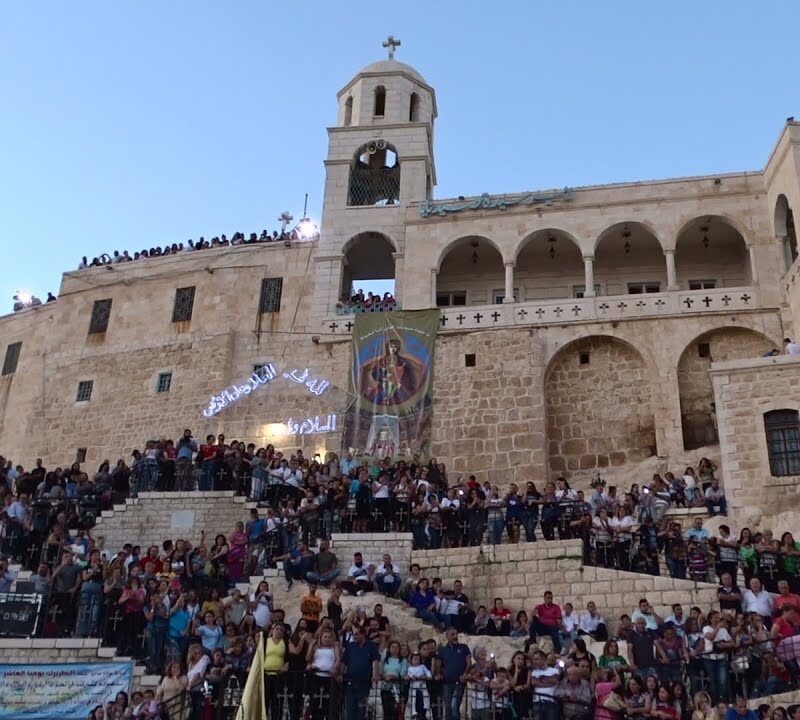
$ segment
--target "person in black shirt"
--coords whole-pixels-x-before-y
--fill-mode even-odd
[[[730,572],[723,572],[721,576],[721,583],[718,589],[718,596],[721,612],[738,614],[742,613],[742,604],[741,606],[742,594],[740,588],[734,583]]]

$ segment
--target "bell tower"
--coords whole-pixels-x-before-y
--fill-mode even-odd
[[[338,109],[336,126],[328,128],[329,144],[317,266],[314,315],[319,318],[330,317],[353,290],[355,283],[382,280],[395,282],[393,296],[402,304],[401,272],[405,247],[405,205],[430,198],[436,181],[433,151],[434,124],[437,113],[435,92],[418,71],[394,58],[401,41],[390,36],[383,44],[389,56],[365,66],[337,93]]]

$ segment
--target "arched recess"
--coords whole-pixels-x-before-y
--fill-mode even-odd
[[[591,475],[605,468],[639,461],[656,454],[655,424],[652,397],[652,373],[640,352],[625,341],[606,335],[594,335],[575,340],[561,348],[552,359],[545,374],[545,396],[549,465],[552,472]]]
[[[709,370],[712,362],[759,357],[775,346],[768,337],[748,328],[738,327],[725,327],[708,331],[695,338],[685,347],[680,356],[677,371],[684,449],[689,450],[718,443],[713,390]]]
[[[396,247],[388,237],[378,232],[368,231],[356,235],[344,245],[343,254],[340,299],[346,303],[362,289],[365,296],[370,292],[383,296],[387,291],[394,295],[395,289],[395,261],[393,255],[396,251]]]
[[[377,139],[361,146],[356,152],[351,162],[348,192],[348,206],[398,205],[400,198],[400,162],[395,147],[382,139]]]
[[[775,235],[780,238],[784,238],[784,254],[785,270],[791,266],[798,256],[798,246],[795,226],[792,209],[785,195],[782,194],[777,197],[774,216],[774,227]]]
[[[694,219],[685,224],[678,234],[675,249],[676,277],[680,288],[686,290],[699,290],[717,287],[738,287],[750,285],[752,279],[749,254],[745,239],[742,234],[731,221],[720,216],[703,216]]]
[[[353,102],[353,97],[349,96],[346,100],[345,104],[344,121],[344,126],[349,126],[352,124]]]
[[[505,270],[501,251],[493,241],[483,236],[465,236],[450,243],[440,255],[436,280],[437,294],[437,306],[466,305],[480,305],[495,302],[504,295]]]
[[[556,229],[543,229],[533,233],[523,240],[517,251],[514,274],[515,286],[519,288],[517,300],[537,300],[559,298],[583,297],[585,292],[584,285],[585,281],[583,257],[578,241],[567,232]]]
[[[595,244],[594,259],[594,270],[595,284],[601,288],[597,295],[619,295],[648,293],[665,291],[667,286],[666,264],[662,246],[655,234],[648,226],[640,222],[618,222],[605,230],[599,235]]]

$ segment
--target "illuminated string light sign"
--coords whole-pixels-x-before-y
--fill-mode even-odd
[[[286,422],[286,427],[289,435],[302,435],[321,434],[336,431],[337,418],[336,414],[328,414],[326,423],[322,424],[324,418],[321,420],[320,416],[309,418],[300,422],[291,418]]]
[[[218,394],[211,396],[207,407],[203,409],[203,415],[207,418],[213,417],[222,410],[234,404],[242,398],[250,394],[261,386],[267,384],[277,377],[278,373],[272,363],[264,365],[242,384],[234,384],[225,389]],[[325,393],[331,384],[328,379],[321,377],[313,377],[308,368],[296,369],[281,374],[283,378],[293,383],[306,387],[310,393],[319,397]],[[330,430],[316,430],[312,432],[290,434],[311,434],[319,432],[326,432]],[[327,417],[332,418],[335,427],[335,415]],[[327,427],[318,423],[315,427]],[[302,423],[312,422],[309,420]]]
[[[259,387],[268,383],[277,376],[277,372],[272,364],[266,364],[258,371],[253,373],[251,377],[243,384],[230,386],[217,395],[212,395],[208,405],[203,411],[204,417],[212,417],[218,413],[223,409],[233,404],[243,397],[248,395]]]

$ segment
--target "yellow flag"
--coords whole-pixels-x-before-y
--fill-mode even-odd
[[[264,689],[263,656],[264,658],[263,634],[260,634],[258,642],[242,695],[242,701],[234,720],[267,720]]]

